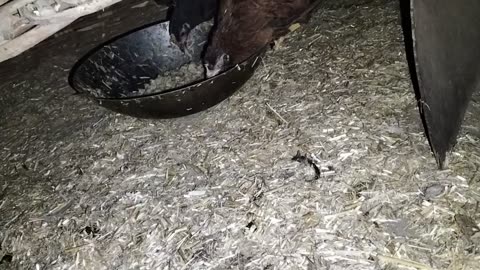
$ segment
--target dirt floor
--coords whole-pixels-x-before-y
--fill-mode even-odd
[[[59,87],[60,78],[44,77],[48,70],[70,68],[44,63],[20,82],[1,82],[0,185],[0,269],[355,269],[480,269],[480,238],[474,223],[479,223],[480,179],[478,169],[480,165],[478,99],[472,105],[455,151],[449,155],[449,170],[438,171],[423,131],[409,79],[402,38],[397,1],[328,1],[314,15],[310,24],[288,35],[275,51],[270,51],[254,76],[239,92],[214,108],[192,116],[169,120],[143,120],[113,113],[77,95],[67,86]],[[317,180],[314,168],[303,158],[291,159],[298,153],[312,159],[321,172]]]

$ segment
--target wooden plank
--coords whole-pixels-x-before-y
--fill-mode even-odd
[[[59,73],[54,75],[58,78],[62,78],[62,83],[66,83],[68,71],[75,63],[79,59],[91,50],[114,37],[143,26],[166,19],[169,1],[159,0],[155,1],[151,0],[125,0],[106,9],[81,18],[71,24],[56,34],[45,40],[29,50],[16,57],[0,63],[0,78],[2,82],[13,81],[23,79],[29,72],[38,68],[41,63],[49,62],[53,65],[64,67],[63,73],[57,69],[52,71]]]

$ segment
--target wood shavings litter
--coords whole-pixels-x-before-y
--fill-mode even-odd
[[[455,221],[461,232],[461,233],[467,237],[470,237],[480,232],[480,229],[476,223],[471,217],[461,214],[456,214],[454,217]]]
[[[166,90],[173,89],[195,83],[205,79],[204,66],[200,63],[192,63],[192,62],[182,66],[176,70],[171,70],[159,75],[156,79],[151,80],[145,87],[146,88],[135,93],[135,95],[147,95],[161,92]]]
[[[427,200],[429,200],[441,195],[445,190],[445,186],[440,184],[433,184],[424,188],[423,192],[422,193],[423,197]]]
[[[315,175],[314,179],[316,180],[320,178],[321,172],[319,168],[315,163],[313,160],[313,159],[301,154],[300,151],[297,151],[296,155],[291,159],[294,161],[296,161],[300,163],[305,163],[313,167],[315,174]]]
[[[22,79],[6,80],[0,101],[2,113],[0,139],[0,259],[5,256],[0,266],[7,269],[93,269],[286,269],[374,270],[379,269],[423,269],[478,270],[478,222],[480,147],[461,134],[448,170],[438,171],[423,130],[414,93],[409,82],[397,1],[328,0],[311,22],[286,36],[282,50],[268,52],[257,72],[237,94],[205,113],[175,119],[147,120],[120,115],[90,104],[56,86],[64,74],[53,73],[49,67],[62,61],[60,56],[40,64],[38,70],[14,74]],[[291,160],[297,150],[316,164],[321,172],[321,181],[313,181],[315,169]],[[480,115],[478,102],[473,102],[473,113],[467,115],[467,125],[478,126]],[[453,218],[457,212],[469,218]]]

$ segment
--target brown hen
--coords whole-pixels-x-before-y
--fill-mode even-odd
[[[217,16],[217,22],[204,56],[204,63],[207,73],[207,77],[211,77],[245,60],[250,56],[277,38],[288,33],[288,28],[292,23],[299,22],[306,22],[309,18],[310,13],[320,0],[220,0],[220,4]]]

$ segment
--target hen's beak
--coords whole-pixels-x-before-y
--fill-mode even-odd
[[[205,64],[204,66],[206,71],[206,77],[209,78],[213,77],[219,74],[222,71],[218,68],[211,69],[210,70],[209,65]]]

